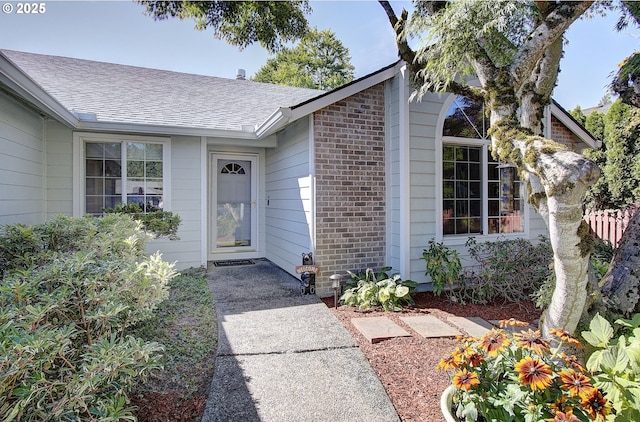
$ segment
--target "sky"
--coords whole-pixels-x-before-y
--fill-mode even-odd
[[[144,7],[129,1],[43,1],[44,14],[17,14],[19,2],[0,0],[3,10],[0,14],[0,49],[6,49],[86,59],[229,78],[234,78],[238,69],[245,69],[248,78],[254,75],[270,56],[258,44],[241,50],[213,37],[212,31],[195,31],[193,21],[174,19],[155,21],[144,13]],[[634,28],[618,34],[613,28],[618,16],[612,15],[575,22],[567,33],[567,43],[554,98],[568,110],[580,105],[583,109],[597,105],[606,92],[612,74],[622,60],[640,46],[640,31]],[[346,1],[312,1],[313,12],[308,16],[310,24],[322,30],[331,29],[349,50],[356,77],[364,76],[396,61],[397,57],[393,32],[385,14],[376,0]],[[408,2],[392,2],[397,14]]]

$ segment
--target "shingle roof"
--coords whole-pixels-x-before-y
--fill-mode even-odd
[[[183,73],[78,59],[5,50],[0,50],[8,58],[53,97],[71,112],[84,113],[95,113],[99,122],[111,122],[227,130],[241,130],[242,125],[255,125],[263,123],[278,107],[289,107],[321,95],[322,91],[208,76]]]

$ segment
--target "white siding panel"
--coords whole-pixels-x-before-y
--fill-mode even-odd
[[[73,134],[72,130],[56,122],[49,120],[46,127],[47,139],[47,153],[46,157],[47,167],[47,176],[46,180],[47,194],[47,219],[50,219],[59,214],[72,215],[73,211],[72,170],[72,164]]]
[[[436,128],[438,117],[443,105],[443,99],[435,94],[428,94],[419,102],[411,102],[410,107],[410,161],[411,175],[410,179],[411,191],[411,210],[410,217],[411,221],[410,254],[410,279],[417,281],[426,281],[425,270],[425,263],[422,259],[422,253],[431,238],[436,237],[436,213],[435,194],[436,190],[435,157]]]
[[[266,257],[285,270],[293,274],[296,266],[301,264],[301,254],[312,250],[313,243],[312,234],[312,186],[310,157],[309,119],[301,119],[288,127],[278,135],[278,147],[266,151],[265,185],[266,189]]]
[[[0,92],[0,224],[12,224],[16,223],[31,224],[37,224],[44,221],[44,191],[43,187],[44,173],[44,155],[43,120],[39,115],[19,104],[9,97]]]
[[[160,249],[165,261],[175,262],[178,269],[201,266],[201,237],[206,235],[201,228],[201,182],[200,137],[173,137],[171,141],[171,210],[179,215],[182,220],[178,233],[179,240],[173,241],[166,239],[157,239],[147,244],[147,252],[153,252]]]

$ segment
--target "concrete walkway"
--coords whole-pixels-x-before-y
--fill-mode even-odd
[[[265,260],[255,260],[255,265],[210,268],[208,278],[215,302],[219,330],[218,349],[213,380],[202,421],[248,422],[325,421],[399,421],[397,414],[380,381],[350,334],[328,308],[314,295],[301,296],[298,280]]]

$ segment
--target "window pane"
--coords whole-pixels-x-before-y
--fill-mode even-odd
[[[485,115],[483,102],[479,101],[474,101],[469,98],[462,96],[458,96],[448,109],[443,128],[443,135],[468,138],[482,139],[486,139],[486,132],[489,126],[487,117]]]
[[[445,181],[443,183],[443,197],[446,198],[454,198],[455,196],[454,186],[455,182],[451,182]]]
[[[101,160],[88,160],[90,159],[86,160],[86,175],[89,176],[100,176],[100,177],[104,176],[104,162]]]
[[[89,158],[104,158],[104,144],[91,143],[87,143],[85,148],[86,150],[86,157]]]
[[[128,160],[127,163],[127,177],[129,178],[133,177],[137,178],[144,177],[144,162],[142,161],[134,161]]]
[[[121,162],[118,160],[105,160],[105,176],[108,177],[121,177]]]
[[[145,143],[139,143],[129,142],[126,149],[127,153],[127,158],[130,160],[141,160],[141,161],[145,159]]]
[[[455,159],[455,147],[451,145],[446,145],[444,146],[443,147],[443,160],[452,161]]]
[[[443,165],[443,177],[445,180],[450,179],[454,179],[455,177],[455,166],[453,162],[444,162]]]
[[[160,178],[162,177],[163,171],[162,162],[155,161],[151,161],[146,163],[145,173],[145,177],[149,177]]]
[[[469,185],[470,190],[469,195],[470,198],[481,198],[482,195],[481,184],[480,182],[470,182]]]
[[[158,144],[146,144],[145,152],[145,156],[146,160],[158,161],[162,161],[163,157],[163,150],[162,145]]]
[[[482,209],[481,202],[480,200],[473,200],[469,201],[469,206],[470,216],[475,217],[482,217],[481,213]]]
[[[459,198],[468,198],[469,196],[469,183],[467,182],[456,182],[456,197]]]
[[[87,196],[85,200],[86,206],[86,213],[93,214],[101,214],[103,205],[103,196]]]
[[[105,156],[105,158],[120,159],[122,155],[122,151],[121,144],[119,143],[110,143],[108,144],[104,144]]]
[[[88,195],[102,195],[103,193],[103,179],[101,178],[87,178],[86,181],[86,187],[85,187],[87,196]]]

